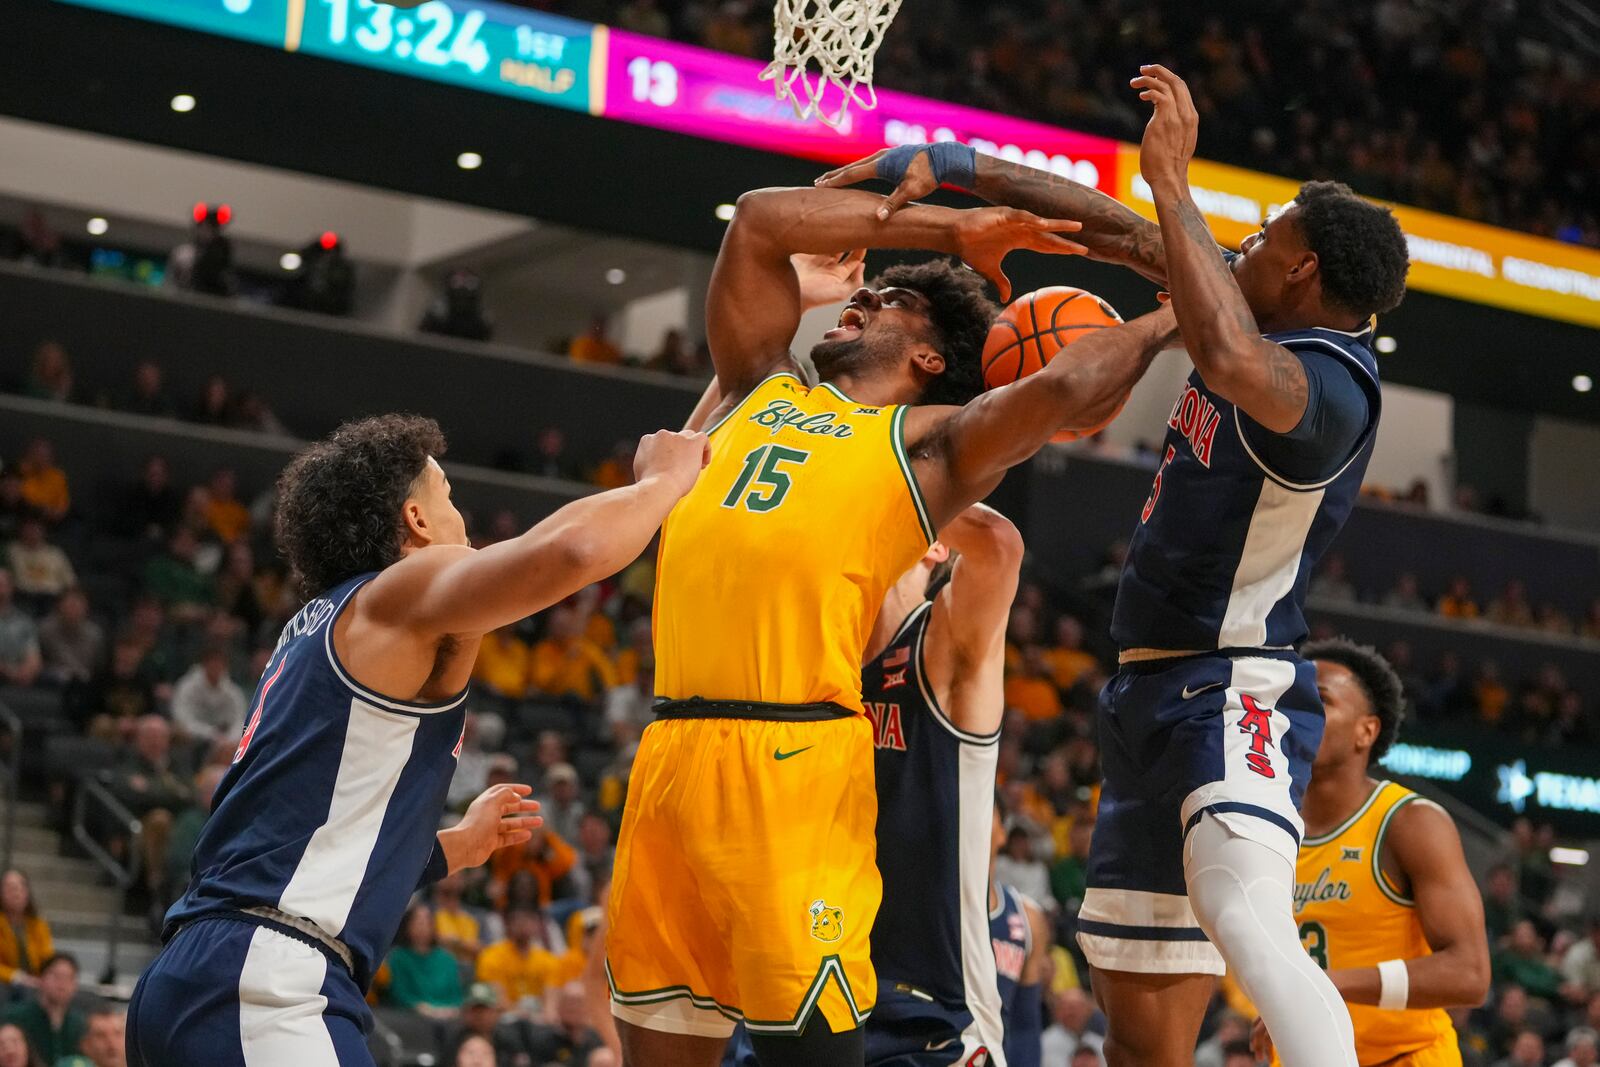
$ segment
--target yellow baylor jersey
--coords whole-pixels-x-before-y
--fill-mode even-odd
[[[676,700],[692,698],[786,704],[833,702],[860,713],[861,656],[886,589],[923,555],[934,536],[902,439],[905,407],[860,405],[827,383],[809,389],[795,374],[781,373],[768,378],[711,430],[711,460],[693,490],[678,503],[663,525],[658,561],[654,621],[657,695]]]
[[[1390,883],[1379,864],[1384,835],[1395,813],[1418,796],[1398,784],[1382,781],[1361,808],[1329,835],[1304,838],[1297,860],[1295,906],[1299,933],[1306,950],[1325,970],[1373,966],[1387,960],[1413,958],[1432,954],[1412,902]],[[1447,1013],[1440,1009],[1387,1011],[1371,1006],[1350,1004],[1358,1059],[1362,1065],[1379,1064],[1450,1038],[1447,1044],[1454,1048],[1453,1030]]]

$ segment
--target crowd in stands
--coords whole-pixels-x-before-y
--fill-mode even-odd
[[[876,84],[1137,142],[1148,114],[1127,86],[1141,63],[1164,62],[1188,80],[1200,112],[1200,155],[1299,179],[1339,178],[1366,194],[1576,243],[1600,247],[1600,63],[1525,5],[1488,0],[1444,4],[1407,0],[1355,4],[1311,0],[1288,11],[1242,0],[1181,6],[1152,0],[1022,0],[996,5],[974,0],[937,0],[905,8],[891,26],[876,59]],[[773,15],[767,0],[521,0],[523,4],[764,60],[772,55]]]

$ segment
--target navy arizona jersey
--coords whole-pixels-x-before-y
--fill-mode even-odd
[[[869,1024],[890,1021],[900,995],[937,1002],[970,1054],[983,1047],[990,1051],[990,1063],[1001,1064],[1002,1024],[995,961],[988,924],[989,853],[999,732],[979,736],[957,728],[940,708],[924,675],[923,644],[933,610],[929,600],[911,612],[885,651],[863,669],[863,700],[875,730],[878,803],[877,858],[883,881],[883,899],[872,934],[872,959],[879,978],[880,999]]]
[[[346,581],[309,602],[285,627],[253,697],[252,710],[231,766],[216,790],[211,814],[195,847],[190,886],[168,912],[164,941],[180,926],[205,915],[263,906],[309,920],[348,947],[354,962],[354,978],[363,991],[393,940],[409,899],[420,883],[446,873],[435,839],[463,732],[465,691],[444,704],[422,704],[389,699],[354,682],[339,663],[332,641],[334,623],[352,595],[374,575],[367,574]]]
[[[1032,927],[1023,904],[1024,896],[1012,886],[997,883],[996,888],[999,899],[997,907],[989,913],[989,926],[993,952],[995,956],[999,994],[1003,1018],[1009,1028],[1024,965],[1032,946]]]
[[[1376,436],[1381,400],[1376,358],[1371,348],[1373,323],[1355,333],[1318,328],[1267,334],[1264,338],[1297,354],[1307,366],[1310,389],[1306,419],[1290,434],[1272,434],[1207,387],[1197,369],[1172,408],[1155,480],[1130,544],[1115,603],[1111,634],[1120,648],[1194,652],[1221,649],[1289,648],[1307,636],[1303,607],[1311,570],[1345,522],[1357,498]],[[1335,456],[1313,431],[1321,413],[1321,381],[1332,381],[1343,372],[1355,381],[1339,383],[1365,402],[1365,422]],[[1300,474],[1268,461],[1268,453],[1284,454],[1283,444],[1292,445]]]

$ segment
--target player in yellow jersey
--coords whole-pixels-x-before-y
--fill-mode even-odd
[[[1388,663],[1373,649],[1340,639],[1306,643],[1300,654],[1316,664],[1318,686],[1326,711],[1326,727],[1301,809],[1307,829],[1297,859],[1294,911],[1307,952],[1325,969],[1351,1011],[1358,1062],[1365,1067],[1461,1067],[1456,1034],[1444,1008],[1481,1004],[1489,985],[1489,964],[1482,904],[1453,823],[1443,809],[1395,783],[1372,778],[1371,769],[1394,741],[1403,713],[1402,684]],[[1272,1042],[1258,1019],[1253,1039],[1258,1053],[1264,1055]]]
[[[705,320],[721,398],[710,414],[711,459],[701,483],[672,513],[662,530],[655,607],[658,719],[645,733],[636,758],[618,848],[609,908],[608,974],[625,1060],[632,1067],[709,1067],[717,1062],[735,1021],[744,1020],[764,1066],[861,1064],[861,1024],[876,996],[868,943],[882,888],[875,865],[873,739],[860,696],[862,654],[886,589],[923,555],[941,525],[994,489],[1006,469],[1032,455],[1060,429],[1090,427],[1111,416],[1155,353],[1175,340],[1176,322],[1167,308],[1084,339],[1038,374],[981,395],[980,353],[995,312],[978,275],[944,262],[896,268],[852,296],[838,324],[810,354],[822,382],[811,387],[789,351],[802,306],[791,254],[836,254],[860,247],[910,247],[957,255],[1009,293],[999,263],[1012,248],[1076,254],[1082,248],[1059,235],[1077,224],[1043,220],[1016,209],[912,207],[880,220],[881,198],[860,191],[814,189],[762,190],[742,197],[712,274]]]

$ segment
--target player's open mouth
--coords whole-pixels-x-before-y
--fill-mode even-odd
[[[847,306],[841,314],[836,327],[824,334],[824,339],[832,340],[839,339],[852,339],[861,335],[867,322],[867,314],[860,308],[853,304]]]

